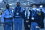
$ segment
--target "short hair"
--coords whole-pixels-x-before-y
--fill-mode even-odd
[[[7,4],[6,7],[10,5],[8,4]]]
[[[32,8],[34,5],[36,7],[35,3],[33,6],[32,4]]]
[[[8,3],[7,5],[9,5]]]
[[[20,2],[17,2],[17,5],[20,5]]]

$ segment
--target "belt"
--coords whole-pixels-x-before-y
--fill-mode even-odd
[[[11,18],[3,18],[6,19],[13,19]]]

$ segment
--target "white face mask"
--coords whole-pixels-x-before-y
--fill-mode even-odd
[[[36,8],[32,8],[32,10],[36,10]]]
[[[26,7],[26,9],[29,9],[29,7]]]

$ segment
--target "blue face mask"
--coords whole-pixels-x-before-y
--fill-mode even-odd
[[[32,8],[32,10],[36,10],[36,8]]]
[[[26,7],[26,9],[29,9],[29,7]]]

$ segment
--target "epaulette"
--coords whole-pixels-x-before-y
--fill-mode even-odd
[[[1,12],[4,13],[4,12],[5,11]]]
[[[7,10],[6,9],[1,12],[3,13]]]

